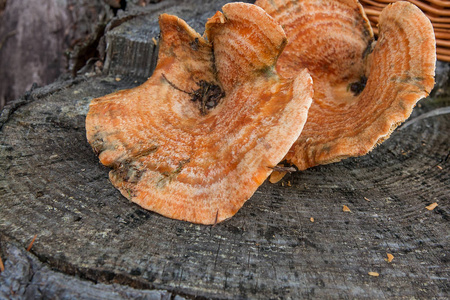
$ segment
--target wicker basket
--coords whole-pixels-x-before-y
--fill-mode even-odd
[[[430,0],[426,1],[414,0],[408,0],[417,6],[426,14],[433,24],[436,38],[437,52],[437,59],[444,61],[450,62],[450,0]],[[377,29],[378,19],[382,9],[390,3],[396,2],[396,0],[359,0],[362,4],[374,30],[374,33],[377,34]]]

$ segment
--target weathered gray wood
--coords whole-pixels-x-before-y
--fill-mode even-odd
[[[0,235],[3,241],[14,240],[26,246],[34,235],[39,235],[31,252],[53,269],[95,281],[121,283],[140,288],[166,289],[172,292],[211,297],[281,297],[292,296],[315,297],[415,297],[444,296],[448,289],[448,197],[449,193],[448,150],[449,114],[417,121],[404,130],[395,132],[391,139],[367,156],[313,169],[288,176],[282,185],[264,184],[234,218],[214,227],[200,226],[172,220],[145,211],[123,198],[107,180],[108,170],[100,165],[85,139],[84,116],[91,98],[136,84],[125,78],[118,82],[113,78],[94,78],[18,107],[2,127],[0,155]],[[427,100],[416,115],[441,105],[442,101]],[[384,261],[386,251],[397,257],[391,265]],[[436,201],[441,205],[433,211],[427,211],[424,206]],[[366,274],[375,270],[382,275],[375,279]],[[344,204],[351,208],[352,213],[341,212]]]
[[[139,289],[156,289],[184,297],[241,298],[365,298],[372,299],[395,298],[445,298],[450,291],[449,276],[449,197],[450,193],[449,150],[450,115],[443,113],[415,121],[403,130],[397,130],[390,139],[366,156],[291,174],[278,184],[265,183],[233,218],[213,227],[197,225],[168,219],[143,209],[125,199],[108,181],[108,169],[99,164],[85,137],[84,120],[91,99],[120,89],[132,87],[142,82],[141,77],[123,75],[118,82],[114,74],[59,83],[32,91],[27,98],[5,110],[0,118],[0,245],[7,267],[12,268],[7,259],[9,243],[27,246],[36,233],[37,238],[31,251],[39,261],[52,270],[93,282],[120,284]],[[426,99],[415,109],[412,119],[430,111],[450,105],[449,98]],[[393,263],[385,262],[386,252],[395,255]],[[424,208],[434,202],[440,205],[432,211]],[[341,210],[345,204],[353,211],[347,214]],[[379,277],[368,276],[369,271],[379,272]],[[86,292],[90,292],[91,283],[85,283]],[[209,17],[213,12],[201,14]],[[50,292],[45,297],[55,296]]]
[[[180,300],[185,299],[165,291],[157,290],[137,290],[126,286],[115,284],[110,285],[86,281],[51,270],[32,255],[24,249],[11,244],[6,247],[6,258],[7,258],[4,275],[0,275],[0,298],[12,299],[68,299],[97,300],[124,299],[167,300],[171,299]]]

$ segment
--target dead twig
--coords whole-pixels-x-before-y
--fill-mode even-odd
[[[435,109],[429,112],[423,114],[419,116],[404,123],[399,129],[399,130],[403,130],[412,124],[423,119],[442,115],[450,113],[450,107],[444,107],[436,109]]]
[[[297,170],[296,168],[292,167],[285,167],[281,165],[276,165],[278,166],[272,167],[273,171],[281,172],[285,172],[289,173],[296,172]]]

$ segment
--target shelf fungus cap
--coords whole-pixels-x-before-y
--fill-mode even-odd
[[[293,163],[301,170],[317,165],[335,162],[348,157],[364,155],[389,137],[393,130],[409,117],[416,102],[429,94],[434,85],[434,75],[436,58],[435,39],[432,25],[426,16],[415,6],[408,2],[397,2],[388,6],[382,11],[379,21],[379,39],[374,41],[372,29],[361,5],[355,0],[304,0],[300,1],[286,0],[259,0],[255,2],[282,24],[288,38],[288,44],[279,59],[276,68],[284,77],[294,76],[300,68],[308,67],[314,82],[314,93],[313,100],[303,132],[286,157],[289,162]]]
[[[141,86],[128,90],[121,91],[92,100],[86,122],[87,138],[102,163],[112,168],[110,175],[111,183],[127,198],[145,208],[171,218],[204,224],[214,224],[234,215],[270,174],[272,170],[285,155],[301,133],[312,99],[312,79],[306,70],[301,71],[294,78],[284,79],[275,70],[276,61],[286,43],[286,37],[281,27],[259,7],[250,4],[235,3],[224,6],[223,10],[210,19],[206,25],[208,40],[198,34],[182,20],[174,16],[164,14],[160,16],[161,37],[158,64],[151,78]]]

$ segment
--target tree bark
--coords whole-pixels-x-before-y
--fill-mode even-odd
[[[96,289],[111,293],[116,287],[134,293],[153,293],[190,298],[306,298],[373,299],[446,298],[449,292],[449,201],[450,187],[449,164],[450,100],[446,98],[430,98],[421,101],[408,122],[393,133],[390,139],[365,156],[290,174],[277,184],[265,183],[233,218],[215,226],[204,226],[168,219],[143,209],[124,198],[108,181],[108,169],[101,165],[86,140],[84,122],[90,101],[96,97],[141,84],[152,71],[134,68],[135,62],[145,59],[150,65],[154,54],[152,36],[157,37],[157,13],[175,8],[189,20],[203,24],[224,2],[210,0],[198,6],[187,0],[177,7],[162,3],[149,6],[148,13],[126,17],[107,30],[105,44],[123,54],[115,58],[106,50],[108,64],[103,75],[90,77],[82,76],[33,90],[20,100],[7,106],[0,117],[0,235],[3,260],[7,269],[0,276],[0,297],[24,297],[33,285],[55,286],[40,289],[39,298],[55,298],[64,290],[67,298],[92,299]],[[132,56],[141,52],[122,48],[141,43],[150,59]],[[28,262],[30,272],[41,275],[33,279],[19,269],[27,265],[21,259]],[[36,234],[30,253],[18,249],[25,249]],[[42,268],[51,271],[52,276],[42,277]],[[439,205],[433,211],[425,208],[435,202]],[[392,262],[386,262],[387,252],[395,256]],[[343,205],[348,206],[352,212],[343,212]],[[370,276],[375,271],[379,276]]]
[[[104,22],[113,15],[109,7],[101,0],[43,0],[39,1],[25,0],[9,0],[0,2],[0,79],[0,110],[7,102],[18,98],[35,83],[39,85],[45,85],[55,81],[57,77],[69,71],[69,53],[73,52],[74,46],[82,41],[95,32],[98,24]]]

